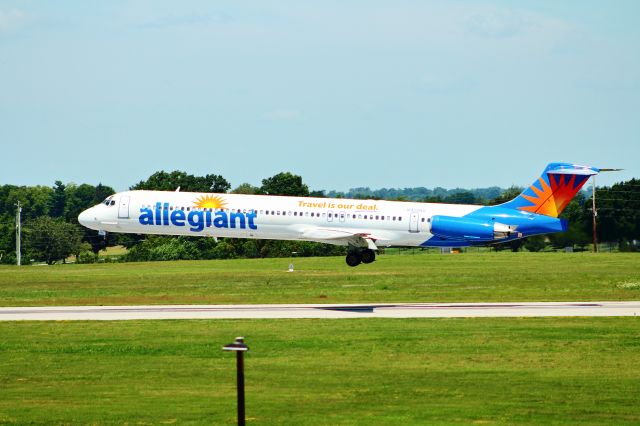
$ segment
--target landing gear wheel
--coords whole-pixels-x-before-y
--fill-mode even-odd
[[[362,251],[361,255],[361,259],[362,263],[368,264],[373,262],[374,261],[376,256],[375,251],[374,251],[370,249],[366,249]]]
[[[349,266],[353,267],[358,266],[361,262],[362,261],[360,253],[356,252],[351,252],[347,254],[346,258],[346,262]]]

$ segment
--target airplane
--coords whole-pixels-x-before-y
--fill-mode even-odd
[[[538,179],[512,200],[499,205],[491,206],[373,200],[317,198],[290,196],[223,194],[167,191],[134,190],[117,193],[106,198],[103,202],[84,211],[77,218],[83,226],[102,232],[221,237],[310,241],[347,246],[346,263],[351,267],[374,262],[379,247],[454,247],[487,245],[507,242],[534,235],[567,231],[567,221],[557,217],[590,177],[601,172],[598,168],[567,163],[550,163]]]

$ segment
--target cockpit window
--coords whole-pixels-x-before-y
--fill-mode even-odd
[[[110,196],[108,197],[101,203],[107,206],[111,206],[115,205],[115,200],[113,200],[113,196]]]

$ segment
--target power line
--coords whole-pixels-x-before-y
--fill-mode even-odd
[[[640,213],[640,211],[636,208],[625,208],[607,207],[599,207],[598,206],[597,211],[605,210],[612,211],[631,211]],[[592,211],[592,208],[588,208],[585,210],[589,211]]]

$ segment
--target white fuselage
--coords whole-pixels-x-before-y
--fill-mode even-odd
[[[599,172],[597,168],[566,163],[549,163],[539,178],[514,199],[496,206],[486,206],[390,201],[299,197],[152,191],[143,190],[123,192],[110,196],[102,203],[82,212],[77,219],[82,225],[100,231],[130,233],[311,241],[350,246],[345,260],[349,266],[374,262],[377,248],[394,246],[421,247],[457,247],[503,243],[530,236],[563,231],[567,230],[567,221],[557,217],[589,178]]]
[[[372,248],[394,246],[420,246],[432,237],[430,230],[431,217],[435,215],[462,216],[477,210],[480,206],[368,200],[229,194],[218,194],[137,190],[115,194],[102,203],[83,212],[79,218],[80,223],[92,229],[108,232],[269,239],[314,241],[339,245],[349,245]]]

